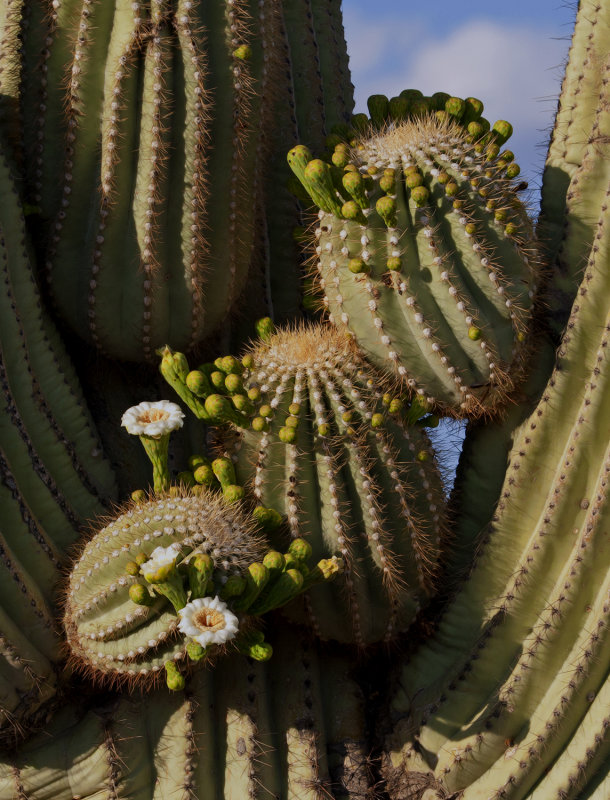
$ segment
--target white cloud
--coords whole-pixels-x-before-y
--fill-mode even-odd
[[[350,67],[354,81],[368,85],[384,74],[384,67],[391,71],[392,63],[400,68],[404,67],[404,61],[401,56],[407,48],[412,48],[423,34],[423,26],[419,23],[408,24],[402,23],[397,24],[393,18],[371,13],[370,17],[364,15],[356,8],[345,3],[343,9],[343,18],[350,59]],[[378,86],[366,95],[359,94],[366,100],[367,95],[381,91]]]
[[[474,20],[457,28],[441,40],[403,23],[402,27],[389,17],[371,23],[356,13],[346,14],[346,29],[352,76],[356,89],[357,110],[366,110],[366,98],[371,94],[380,92],[390,96],[398,94],[403,88],[418,88],[428,95],[441,90],[461,97],[472,96],[480,98],[485,104],[485,115],[492,123],[497,119],[508,119],[516,129],[514,148],[520,147],[524,166],[534,162],[540,163],[540,155],[536,156],[534,147],[546,137],[540,131],[551,124],[560,85],[562,70],[553,69],[565,59],[566,42],[551,39],[544,31],[481,20]]]

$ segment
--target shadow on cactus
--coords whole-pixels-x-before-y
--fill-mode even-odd
[[[268,549],[253,520],[217,493],[199,487],[195,494],[181,491],[132,503],[93,536],[73,566],[66,592],[64,622],[73,665],[96,680],[112,683],[155,683],[157,678],[164,675],[170,690],[184,688],[184,673],[198,662],[205,663],[233,648],[257,660],[268,660],[273,652],[255,621],[258,616],[277,608],[317,581],[330,580],[342,567],[337,558],[308,567],[311,548],[302,540],[292,542],[287,554]]]
[[[420,400],[409,404],[401,395],[388,392],[388,385],[359,355],[349,338],[331,329],[317,325],[276,331],[262,324],[263,339],[254,345],[241,360],[228,356],[190,371],[184,355],[164,350],[160,371],[199,418],[218,426],[220,446],[225,455],[210,465],[195,466],[191,482],[219,479],[224,491],[233,492],[236,482],[247,486],[263,515],[271,508],[282,514],[286,524],[272,534],[276,546],[286,540],[309,542],[316,560],[340,554],[345,572],[336,583],[315,587],[287,610],[293,618],[310,626],[321,637],[363,644],[392,638],[407,627],[433,591],[444,528],[444,495],[437,464],[425,427],[439,421]]]
[[[379,95],[369,98],[370,120],[362,113],[353,117],[352,126],[329,138],[327,160],[317,159],[301,144],[290,151],[287,161],[319,212],[314,231],[314,261],[330,322],[351,334],[370,361],[445,413],[472,417],[495,412],[519,381],[527,349],[539,264],[531,225],[512,179],[520,173],[511,151],[500,149],[513,131],[509,123],[500,120],[492,127],[481,115],[484,105],[473,97],[464,100],[439,93],[430,99],[410,90],[391,100]]]

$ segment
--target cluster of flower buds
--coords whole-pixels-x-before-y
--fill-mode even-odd
[[[342,559],[333,556],[311,565],[312,548],[303,540],[294,540],[285,553],[269,549],[256,531],[252,521],[219,494],[203,490],[198,496],[166,497],[133,504],[95,535],[84,549],[71,574],[67,595],[65,625],[76,665],[100,678],[129,679],[154,675],[165,669],[168,686],[175,690],[184,685],[184,671],[192,664],[222,653],[229,643],[253,659],[268,660],[273,651],[256,625],[256,618],[285,604],[315,584],[332,580],[343,569]]]

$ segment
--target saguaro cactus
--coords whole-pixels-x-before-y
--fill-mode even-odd
[[[469,431],[457,479],[451,549],[476,552],[475,565],[438,622],[421,619],[408,664],[399,651],[386,718],[371,718],[391,681],[373,676],[368,720],[353,672],[354,650],[314,640],[279,613],[250,623],[275,605],[263,591],[245,608],[257,588],[249,559],[267,558],[256,544],[240,561],[238,543],[212,549],[189,557],[204,518],[198,476],[220,483],[224,504],[244,494],[225,455],[212,465],[197,456],[180,489],[142,503],[121,529],[111,523],[85,548],[73,574],[66,605],[71,642],[101,645],[88,664],[101,672],[114,658],[153,669],[168,651],[153,630],[168,603],[212,599],[202,620],[186,619],[184,636],[206,638],[228,608],[251,638],[242,652],[202,661],[199,671],[165,665],[168,687],[130,697],[106,682],[103,692],[63,671],[56,596],[66,555],[84,519],[100,514],[116,490],[60,338],[44,310],[31,264],[42,254],[61,272],[53,254],[75,250],[78,199],[95,191],[89,257],[106,259],[105,241],[95,241],[107,199],[119,196],[118,176],[133,169],[125,147],[132,120],[121,105],[138,66],[142,80],[132,87],[147,125],[135,137],[171,171],[157,174],[148,155],[138,160],[129,222],[109,208],[109,228],[134,225],[138,213],[151,233],[150,261],[141,238],[134,263],[151,267],[169,228],[178,233],[180,259],[200,244],[182,236],[195,179],[184,186],[186,150],[176,144],[191,112],[197,100],[175,92],[180,80],[197,88],[196,63],[184,58],[195,17],[225,32],[232,13],[237,41],[209,36],[209,69],[233,89],[221,98],[225,116],[209,129],[218,149],[205,166],[222,177],[220,206],[204,210],[229,228],[231,186],[254,197],[244,237],[228,246],[249,256],[272,230],[284,232],[270,252],[289,252],[286,221],[294,208],[272,200],[286,215],[264,219],[262,197],[281,166],[262,155],[284,134],[250,132],[255,150],[222,149],[220,131],[235,131],[236,73],[212,71],[215,57],[252,75],[261,96],[242,96],[245,111],[265,107],[265,89],[278,79],[274,101],[291,136],[312,122],[317,150],[331,121],[334,78],[345,87],[344,48],[328,48],[341,30],[336,1],[292,0],[281,3],[135,3],[56,0],[50,5],[8,0],[0,5],[0,113],[10,166],[0,163],[0,257],[5,289],[0,310],[0,381],[5,413],[0,416],[0,742],[13,750],[0,761],[0,798],[188,796],[368,800],[377,792],[369,761],[371,722],[384,733],[384,794],[397,800],[603,798],[608,787],[610,623],[608,488],[610,424],[608,376],[610,270],[607,48],[610,6],[605,0],[582,0],[545,177],[540,231],[549,262],[543,304],[531,306],[527,285],[516,315],[527,329],[532,307],[538,350],[524,391],[536,406],[529,415],[524,402],[499,421],[485,420],[521,365],[519,327],[507,303],[482,340],[504,354],[508,384],[487,380],[448,399],[422,385],[387,388],[340,333],[300,335],[305,350],[287,360],[288,334],[277,334],[248,353],[245,364],[226,357],[193,372],[178,358],[171,383],[207,423],[232,423],[241,433],[235,464],[264,502],[287,513],[286,553],[273,552],[266,570],[282,565],[307,581],[305,528],[319,554],[344,549],[360,609],[373,610],[368,630],[354,634],[349,598],[338,597],[339,612],[327,628],[352,627],[339,638],[366,644],[403,612],[408,618],[425,587],[383,584],[378,606],[367,593],[392,558],[406,554],[408,583],[422,583],[423,557],[438,561],[434,521],[440,489],[432,457],[421,457],[432,399],[452,414],[480,415]],[[355,234],[364,216],[388,273],[399,272],[390,240],[396,173],[370,177],[376,210],[359,204],[359,178],[335,185],[336,173],[372,150],[352,150],[330,138],[332,167],[307,156],[302,178],[323,211],[321,255],[345,240],[368,248]],[[497,245],[498,271],[505,258],[515,284],[534,281],[510,225],[529,228],[511,188],[498,195],[516,221],[496,217],[471,172],[478,141],[492,173],[511,166],[482,129],[455,175],[478,223],[459,221],[454,205],[438,222],[480,246],[478,221]],[[403,194],[398,215],[421,226],[403,226],[418,258],[424,204],[446,207],[445,184],[415,150],[418,167],[399,179]],[[413,95],[370,101],[376,127],[409,113],[434,112],[434,130],[456,131],[445,116],[467,110],[481,126],[480,105],[438,94],[429,99]],[[95,141],[101,129],[112,172],[109,192],[81,149],[67,171],[72,144]],[[129,344],[106,338],[120,357],[148,357],[165,323],[152,302],[150,342],[137,330]],[[295,308],[296,268],[286,286],[277,270],[265,276],[280,309]],[[111,26],[112,64],[103,77],[92,68],[112,18],[129,24]],[[96,301],[80,332],[95,341],[89,319],[122,328],[117,314]],[[313,85],[322,101],[311,114],[285,100]],[[186,526],[164,519],[172,493],[193,512]],[[503,294],[476,290],[469,267],[460,277],[489,310]],[[93,84],[109,116],[82,115]],[[255,661],[263,632],[275,653],[271,662]],[[143,319],[148,288],[143,276],[133,296]],[[65,302],[65,324],[72,327],[84,307]],[[128,601],[145,614],[123,615],[127,583],[137,587]],[[508,313],[511,343],[493,339]],[[180,116],[180,127],[166,125],[155,106]],[[169,288],[168,319],[185,309]],[[47,730],[24,743],[17,740],[44,720]],[[268,507],[253,512],[259,523],[278,520]],[[81,177],[90,170],[97,178],[79,195]],[[123,583],[113,592],[113,567],[120,563]],[[265,41],[279,45],[265,68]],[[548,382],[562,319],[567,323]],[[319,604],[320,630],[326,623],[327,596]],[[341,542],[333,526],[349,521],[350,527]],[[244,167],[244,177],[230,177],[236,157]],[[29,246],[24,211],[28,227],[44,237]],[[45,156],[51,142],[59,143],[54,163]],[[451,555],[449,574],[468,560]],[[458,322],[483,331],[472,314]],[[196,341],[188,311],[185,340]],[[285,74],[278,66],[287,53],[293,67]],[[324,357],[315,355],[315,337],[324,341]],[[223,297],[238,293],[230,275]],[[253,33],[241,25],[249,8]],[[222,524],[241,526],[230,511]],[[172,61],[171,76],[157,71]],[[452,331],[446,314],[437,323]]]

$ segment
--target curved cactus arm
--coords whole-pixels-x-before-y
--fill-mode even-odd
[[[610,40],[610,8],[596,0],[580,0],[573,36],[559,101],[559,106],[552,135],[543,177],[540,233],[549,254],[549,260],[553,260],[562,242],[569,185],[582,164],[587,152],[594,140],[601,144],[595,133],[596,123],[600,108],[600,92],[604,92],[604,76]],[[577,271],[581,265],[571,264],[571,270]]]
[[[5,157],[0,158],[0,272],[3,288],[0,298],[0,383],[2,387],[0,422],[0,500],[2,507],[0,546],[2,553],[1,625],[3,646],[0,671],[14,687],[2,686],[3,717],[0,721],[0,739],[4,742],[19,738],[42,702],[55,692],[55,668],[61,657],[54,610],[57,600],[57,585],[67,549],[76,540],[79,527],[90,517],[103,512],[115,493],[114,476],[106,460],[69,359],[55,329],[42,308],[40,294],[33,275],[23,213]]]
[[[0,367],[5,399],[9,413],[24,442],[36,449],[42,461],[54,462],[55,480],[61,485],[60,491],[71,494],[70,501],[81,518],[103,509],[103,503],[113,494],[113,479],[79,390],[73,368],[41,304],[41,299],[32,270],[23,214],[6,161],[0,162],[0,184],[2,188],[0,263],[3,285],[0,331],[1,358]]]

